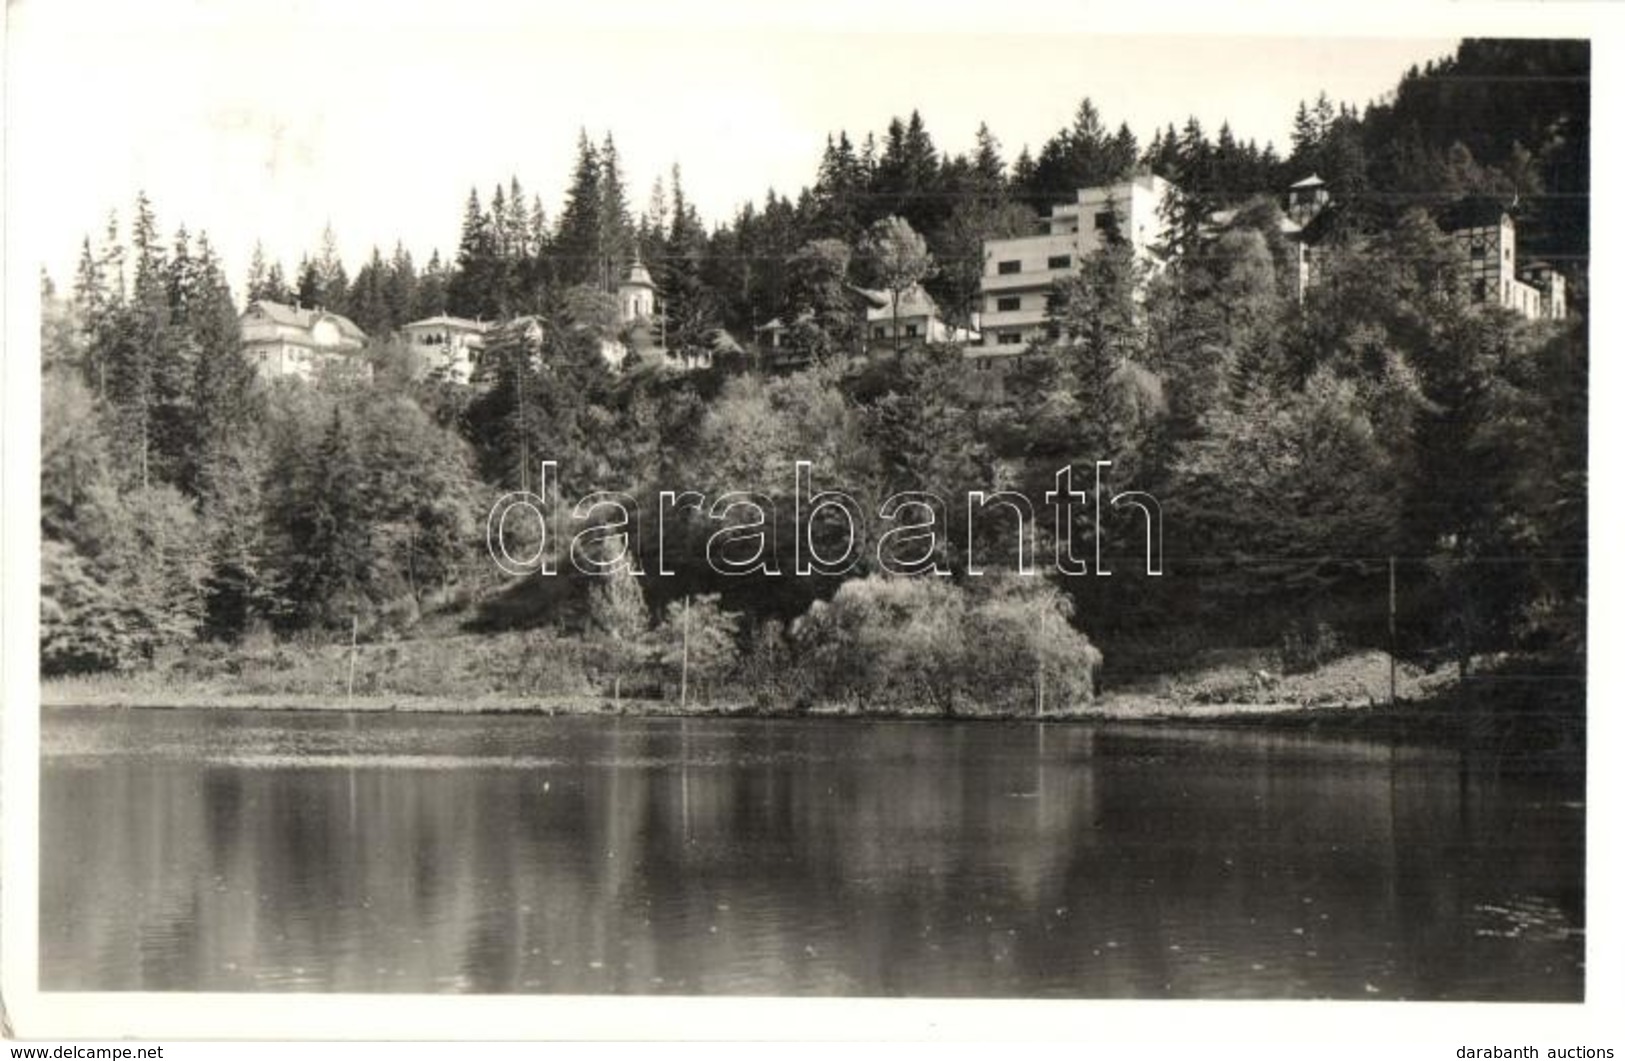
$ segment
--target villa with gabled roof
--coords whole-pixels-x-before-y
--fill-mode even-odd
[[[250,302],[240,317],[242,348],[245,356],[262,377],[271,379],[291,376],[309,380],[323,365],[352,364],[369,376],[370,371],[360,353],[366,343],[366,334],[349,318],[318,308],[310,309],[261,299]]]

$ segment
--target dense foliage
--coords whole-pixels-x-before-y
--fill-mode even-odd
[[[264,627],[290,637],[397,636],[440,610],[473,629],[546,628],[611,644],[609,671],[670,674],[684,622],[697,694],[734,678],[777,694],[868,703],[1084,703],[1106,682],[1167,666],[1183,650],[1221,644],[1387,644],[1387,569],[1397,557],[1403,653],[1429,661],[1528,651],[1575,674],[1583,670],[1587,363],[1584,319],[1534,324],[1467,301],[1461,252],[1439,229],[1440,210],[1486,197],[1508,208],[1584,297],[1588,55],[1583,44],[1470,41],[1362,113],[1321,100],[1300,109],[1288,158],[1190,122],[1158,132],[1143,150],[1126,126],[1110,132],[1086,99],[1071,126],[1009,167],[985,125],[970,156],[940,153],[917,113],[860,146],[832,135],[814,181],[793,201],[773,192],[708,233],[674,170],[634,221],[612,140],[582,140],[567,200],[555,224],[516,181],[467,202],[456,260],[418,271],[405,250],[373,255],[350,279],[329,238],[289,283],[257,253],[247,296],[301,299],[347,312],[374,337],[372,381],[336,372],[311,383],[258,381],[240,353],[233,300],[208,242],[181,231],[166,249],[147,200],[139,200],[124,246],[116,226],[84,252],[71,298],[46,291],[42,661],[48,672],[138,667],[202,639],[231,642]],[[984,239],[1033,231],[1040,211],[1142,164],[1181,185],[1167,267],[1152,279],[1125,246],[1107,246],[1054,293],[1050,342],[993,385],[950,347],[904,358],[856,359],[851,284],[895,291],[920,278],[953,317],[974,307]],[[859,562],[844,574],[719,576],[707,559],[716,519],[680,511],[659,542],[649,530],[662,490],[754,491],[782,559],[795,541],[795,460],[872,512],[899,490],[948,498],[936,559],[949,577],[899,581],[877,570],[875,525],[858,526]],[[536,484],[542,461],[558,462],[550,504],[608,488],[631,494],[644,516],[638,563],[671,578],[503,578],[484,553],[484,513],[499,493]],[[1164,578],[1145,578],[1143,518],[1128,510],[1079,521],[1066,543],[1091,574],[1055,577],[1056,528],[1043,507],[1030,530],[1042,577],[969,577],[965,493],[1013,488],[1038,502],[1069,464],[1092,497],[1094,461],[1111,460],[1109,488],[1159,497],[1167,536]],[[597,353],[615,326],[601,289],[638,255],[665,296],[669,344],[713,347],[719,327],[748,339],[771,318],[791,323],[787,359],[719,357],[717,370],[678,375],[637,363],[614,375]],[[543,335],[499,331],[471,389],[416,376],[385,337],[408,319],[441,311],[491,320],[538,312],[551,323]],[[1313,170],[1336,188],[1339,230],[1321,252],[1320,281],[1301,304],[1287,275],[1276,206],[1285,185]],[[977,525],[977,564],[1007,570],[1018,559],[1016,526],[991,516]],[[1481,86],[1501,79],[1518,100],[1511,112]],[[1185,222],[1233,209],[1228,228]]]

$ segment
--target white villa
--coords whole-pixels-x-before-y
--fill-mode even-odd
[[[264,300],[256,300],[249,303],[240,317],[242,348],[246,357],[263,378],[277,378],[291,376],[308,380],[323,366],[349,364],[370,377],[370,368],[359,354],[366,342],[366,335],[347,317],[317,308],[311,309]]]
[[[469,383],[491,327],[491,323],[442,314],[403,325],[400,330],[404,340],[414,351],[424,355],[427,370],[441,372],[447,380],[458,383]]]

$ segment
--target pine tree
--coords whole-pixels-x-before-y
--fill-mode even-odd
[[[600,152],[600,231],[599,244],[603,273],[603,288],[607,291],[614,291],[630,265],[633,252],[633,234],[624,183],[619,168],[618,154],[611,134],[606,133]]]
[[[123,263],[124,249],[119,239],[116,216],[110,216],[101,250],[93,255],[88,236],[84,241],[75,281],[74,296],[81,328],[81,340],[85,354],[84,379],[99,399],[107,399],[110,373],[129,323],[125,302]]]
[[[1214,207],[1213,150],[1197,118],[1191,115],[1176,142],[1176,160],[1172,179],[1175,190],[1166,200],[1163,210],[1168,229],[1165,239],[1157,249],[1168,259],[1193,258],[1198,255],[1204,238],[1204,226]]]
[[[292,611],[291,618],[301,626],[334,622],[359,612],[366,604],[373,563],[370,522],[364,491],[366,472],[351,426],[336,407],[289,512],[289,553],[284,597]]]
[[[285,304],[293,300],[294,293],[287,283],[279,262],[273,262],[267,273],[262,297],[268,300]]]
[[[220,263],[206,234],[200,234],[188,296],[187,340],[195,355],[191,378],[185,381],[190,393],[191,418],[186,426],[181,485],[191,495],[199,494],[204,478],[227,450],[250,435],[258,418],[253,391],[254,369],[242,352],[239,317]]]
[[[301,263],[297,274],[296,301],[301,307],[309,309],[322,303],[322,279],[317,263],[306,255],[301,257]]]
[[[384,280],[383,298],[390,330],[396,330],[415,319],[414,315],[418,280],[411,255],[398,240]]]
[[[713,298],[703,279],[706,244],[705,232],[698,214],[683,192],[680,169],[674,164],[671,175],[672,201],[672,221],[659,283],[665,303],[666,345],[680,351],[709,349],[711,336],[716,326],[716,314]]]
[[[1000,154],[1000,145],[984,121],[979,125],[976,135],[976,148],[972,166],[972,175],[976,194],[983,202],[989,205],[1002,201],[1006,194],[1006,183],[1005,164]]]
[[[446,289],[446,301],[450,313],[467,318],[491,319],[498,315],[495,303],[498,267],[496,236],[493,230],[492,215],[482,208],[477,191],[471,187],[465,207],[457,258]]]
[[[562,288],[583,283],[601,284],[604,273],[601,252],[603,221],[599,156],[583,130],[579,135],[576,165],[555,239],[553,256],[558,285]]]
[[[378,248],[374,246],[369,258],[357,273],[349,294],[349,315],[362,331],[371,335],[386,335],[394,328],[389,305],[387,288],[389,277],[389,271]]]
[[[418,281],[413,301],[412,319],[421,319],[447,313],[448,302],[447,287],[449,281],[437,249],[431,252],[431,257]]]
[[[271,298],[267,293],[268,276],[269,270],[261,241],[256,240],[253,249],[245,289],[247,300],[252,301]]]
[[[812,233],[818,236],[853,242],[861,232],[863,181],[859,159],[844,129],[837,140],[827,137],[825,150],[813,189],[815,205],[815,219]]]
[[[316,267],[319,290],[316,304],[333,313],[348,314],[349,279],[337,248],[336,238],[330,224],[323,231],[321,248]]]
[[[108,395],[118,411],[117,445],[120,451],[131,455],[133,465],[127,473],[144,488],[159,474],[162,455],[158,453],[155,422],[160,397],[158,379],[169,333],[169,299],[167,271],[150,202],[143,192],[138,195],[131,232],[135,258],[135,274],[129,306],[109,352]]]
[[[1288,162],[1305,175],[1318,170],[1318,152],[1321,140],[1320,132],[1306,102],[1300,101],[1293,120],[1291,139],[1292,151]]]

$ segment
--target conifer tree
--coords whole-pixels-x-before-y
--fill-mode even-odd
[[[150,202],[143,192],[138,195],[131,231],[135,260],[133,287],[127,312],[109,353],[108,394],[118,411],[117,449],[131,457],[127,475],[144,488],[159,474],[162,454],[157,449],[156,418],[160,398],[158,379],[169,333],[169,297],[167,271]]]
[[[185,450],[180,461],[181,485],[191,495],[199,494],[204,478],[230,447],[244,444],[252,435],[258,418],[253,389],[254,370],[242,352],[239,317],[220,263],[206,234],[200,234],[191,278],[186,326],[188,344],[195,354],[191,378],[185,382],[190,392],[191,417],[185,428]]]
[[[624,183],[619,166],[618,154],[611,134],[606,133],[600,152],[600,229],[599,246],[602,263],[604,291],[613,291],[625,275],[632,259],[633,235]]]
[[[293,300],[294,294],[292,290],[288,285],[279,262],[273,262],[270,266],[266,276],[262,297],[268,300],[286,304]]]
[[[266,260],[262,241],[256,240],[253,249],[245,287],[247,300],[252,301],[269,298],[267,291],[269,267]]]
[[[418,281],[413,299],[414,307],[411,315],[414,320],[438,315],[447,312],[448,306],[447,286],[449,280],[437,248],[431,252],[431,257]]]
[[[714,300],[703,279],[706,244],[705,233],[697,211],[687,200],[682,187],[680,169],[674,164],[671,175],[672,217],[666,255],[661,268],[659,286],[665,303],[666,345],[678,350],[708,349],[716,325]]]
[[[347,314],[348,310],[349,278],[337,248],[336,237],[330,224],[324,227],[320,254],[316,264],[317,279],[319,285],[318,304],[332,313]]]
[[[289,512],[289,555],[287,559],[287,583],[283,596],[299,625],[334,622],[358,612],[366,602],[372,563],[369,520],[364,492],[366,472],[352,428],[341,411],[335,408]]]
[[[296,302],[305,309],[309,309],[320,304],[322,299],[322,280],[317,263],[308,256],[304,254],[297,274],[296,291]]]
[[[410,252],[405,249],[401,242],[397,241],[383,283],[383,299],[391,330],[395,330],[415,319],[414,313],[417,290],[417,275]]]
[[[491,319],[497,316],[496,297],[499,284],[496,235],[493,229],[492,215],[482,208],[477,191],[471,188],[465,207],[457,258],[446,288],[447,309],[451,314],[468,318]]]
[[[583,130],[578,139],[577,160],[554,242],[554,258],[557,281],[561,288],[583,283],[601,284],[604,273],[601,248],[603,221],[599,156]]]

